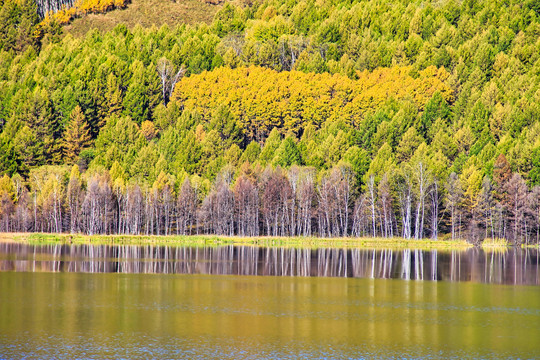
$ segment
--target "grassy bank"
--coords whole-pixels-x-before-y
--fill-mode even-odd
[[[310,248],[330,248],[337,247],[342,248],[407,249],[466,249],[473,246],[462,239],[457,241],[424,239],[420,240],[408,240],[400,238],[327,238],[305,237],[235,237],[198,235],[188,236],[147,236],[125,235],[97,235],[93,236],[64,234],[46,234],[36,233],[30,234],[19,233],[15,234],[0,234],[0,241],[6,241],[34,244],[95,244],[120,245],[205,246],[235,245],[254,246],[287,247]]]
[[[521,246],[522,248],[531,249],[539,249],[540,251],[540,243],[536,244],[536,243],[534,244],[522,244]]]
[[[211,23],[215,14],[221,7],[221,5],[213,5],[200,0],[185,0],[181,1],[159,0],[131,0],[125,9],[118,9],[102,14],[90,14],[73,20],[70,24],[65,26],[65,32],[77,37],[84,36],[90,29],[97,29],[101,31],[109,31],[119,24],[126,24],[129,28],[133,28],[137,24],[147,28],[153,26],[160,27],[166,23],[171,29],[183,23],[192,25],[198,23]]]

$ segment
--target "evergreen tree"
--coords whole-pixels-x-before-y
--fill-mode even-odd
[[[0,136],[0,174],[7,174],[10,176],[14,174],[18,170],[18,165],[16,159],[16,155],[14,146],[12,141],[8,141],[2,136]]]
[[[295,140],[291,136],[287,136],[282,142],[280,146],[277,150],[273,163],[282,167],[287,168],[293,165],[303,165],[301,154],[297,147]]]
[[[266,140],[265,144],[260,154],[259,159],[263,165],[265,165],[271,162],[275,155],[276,150],[277,150],[281,143],[281,136],[276,128],[274,128]]]
[[[68,162],[73,163],[78,157],[82,150],[91,145],[91,139],[90,130],[81,108],[77,105],[71,112],[69,122],[64,132],[63,140],[64,142],[64,155]]]
[[[212,118],[209,125],[209,130],[216,130],[220,138],[221,144],[221,148],[224,150],[228,149],[232,144],[241,145],[243,141],[243,132],[239,124],[239,123],[231,112],[228,107],[221,105],[216,108],[212,114]]]
[[[529,170],[529,175],[530,183],[533,185],[540,185],[540,147],[536,147],[532,152],[532,167],[530,171]]]

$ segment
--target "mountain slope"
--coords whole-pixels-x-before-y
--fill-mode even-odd
[[[64,27],[65,32],[77,36],[82,36],[92,29],[97,29],[101,31],[109,31],[119,24],[125,24],[130,28],[139,25],[143,27],[149,27],[153,26],[160,27],[165,24],[172,28],[181,24],[210,23],[216,12],[222,7],[219,5],[213,5],[200,0],[183,0],[179,1],[163,0],[133,0],[123,9],[118,9],[102,14],[91,14],[75,19],[69,24]]]

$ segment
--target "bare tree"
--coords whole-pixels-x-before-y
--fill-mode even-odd
[[[46,226],[49,232],[53,232],[60,233],[62,230],[62,191],[59,177],[55,175],[50,175],[43,188],[42,194],[42,212],[43,218],[46,222]]]
[[[113,196],[116,202],[116,217],[115,221],[116,229],[116,233],[120,234],[124,234],[126,233],[127,199],[127,194],[126,189],[124,183],[122,179],[118,178],[113,184]]]
[[[425,206],[425,200],[428,193],[428,190],[431,184],[431,176],[425,165],[421,160],[414,167],[413,174],[416,187],[416,205],[415,228],[415,239],[419,239],[423,238],[424,232]]]
[[[97,175],[92,177],[88,183],[88,188],[82,204],[81,219],[81,225],[84,231],[91,235],[98,234],[111,233],[113,224],[113,213],[115,209],[108,173],[101,176]]]
[[[446,189],[447,193],[446,200],[446,209],[450,212],[451,232],[452,236],[452,240],[456,240],[456,223],[458,215],[459,207],[462,197],[463,189],[462,191],[461,183],[457,175],[453,171],[450,175],[446,183]]]
[[[237,234],[241,236],[259,236],[259,200],[258,191],[254,183],[248,178],[244,176],[240,176],[237,180],[234,187],[235,210],[237,229]]]
[[[126,189],[125,203],[126,211],[126,221],[125,219],[127,233],[140,235],[143,222],[143,209],[144,201],[142,191],[138,185],[134,185],[130,186]]]
[[[293,165],[288,172],[288,179],[291,191],[291,195],[287,203],[287,215],[288,231],[290,236],[295,236],[297,232],[297,218],[298,214],[297,203],[301,171],[300,167]]]
[[[345,165],[341,165],[333,168],[330,172],[323,175],[317,188],[318,196],[318,209],[319,229],[321,236],[346,236],[348,229],[349,216],[352,191],[353,173],[349,166]]]
[[[160,78],[162,89],[163,102],[166,107],[173,93],[175,87],[179,80],[182,78],[186,71],[184,67],[177,68],[171,61],[164,57],[161,57],[157,62],[156,66],[158,74]]]
[[[354,173],[350,165],[346,164],[338,164],[332,171],[332,176],[334,185],[335,197],[337,202],[336,206],[339,220],[339,231],[341,236],[347,236],[348,234],[350,210],[353,183],[354,181]]]
[[[192,229],[194,225],[196,215],[197,205],[197,195],[195,189],[191,185],[189,178],[186,178],[181,187],[177,202],[177,234],[183,235],[187,235],[192,234]]]
[[[267,235],[272,236],[279,236],[281,231],[284,229],[284,221],[285,213],[283,207],[285,196],[288,192],[287,188],[290,186],[287,180],[283,174],[280,168],[275,170],[268,168],[264,171],[261,189],[262,193],[262,212],[267,231]]]
[[[538,244],[540,244],[540,186],[535,186],[529,194],[529,198],[528,203],[530,216],[532,221],[531,221],[534,225],[531,230],[532,233],[535,234],[536,242]]]
[[[297,231],[304,236],[311,236],[312,232],[313,203],[315,198],[315,168],[303,168],[299,176],[297,194],[298,200]]]
[[[372,226],[372,230],[371,234],[374,238],[375,237],[377,236],[376,223],[377,214],[376,210],[377,198],[377,193],[375,185],[375,176],[371,175],[368,180],[367,184],[368,190],[367,199],[368,199],[371,211]]]
[[[15,208],[15,213],[16,229],[21,232],[25,232],[30,230],[31,220],[31,213],[29,208],[31,201],[30,195],[27,189],[23,186],[19,192],[17,204]]]
[[[226,182],[222,181],[217,186],[214,193],[212,194],[215,198],[213,205],[212,217],[213,229],[216,234],[230,236],[234,235],[234,199],[232,191]]]
[[[278,46],[279,48],[279,60],[282,70],[293,70],[297,60],[301,53],[305,49],[309,46],[309,40],[301,36],[295,36],[292,35],[288,36],[284,36],[280,37]]]
[[[441,199],[439,188],[439,181],[435,178],[432,183],[428,192],[430,201],[431,226],[431,235],[432,239],[437,239],[439,230],[438,231],[439,219],[439,207]]]
[[[391,185],[387,174],[384,174],[379,184],[379,199],[382,216],[384,225],[383,228],[383,237],[394,237],[394,225],[393,218],[394,218],[392,202],[393,202]]]
[[[493,214],[495,206],[495,203],[493,195],[494,188],[490,178],[486,176],[483,180],[481,192],[480,191],[479,208],[480,212],[483,219],[483,225],[485,232],[484,238],[488,238],[489,237],[494,238],[494,227]]]
[[[402,234],[403,238],[410,239],[412,236],[412,212],[411,214],[413,199],[413,183],[412,176],[410,172],[411,169],[407,166],[405,166],[397,177],[396,182],[397,191],[399,203],[402,227]]]
[[[11,232],[11,222],[12,214],[14,210],[14,205],[12,200],[9,194],[5,191],[0,194],[0,231],[5,232]]]
[[[199,224],[201,224],[203,231],[203,233],[208,234],[214,232],[214,227],[213,223],[212,223],[214,219],[212,214],[214,206],[215,198],[215,193],[211,193],[203,199],[201,206],[197,214],[198,219],[197,220]]]
[[[82,208],[82,215],[84,220],[83,224],[84,230],[90,235],[98,234],[99,224],[99,181],[97,177],[93,177],[88,181],[88,185]]]
[[[171,182],[156,182],[152,188],[146,187],[143,192],[137,184],[125,185],[119,177],[112,186],[108,171],[90,177],[85,187],[75,167],[67,185],[62,174],[35,173],[31,195],[21,180],[12,180],[15,185],[13,193],[10,187],[0,195],[0,231],[13,231],[84,232],[91,235],[108,233],[149,234],[191,234],[201,229],[208,234],[257,236],[262,232],[270,236],[311,236],[315,230],[322,237],[349,236],[379,236],[390,237],[399,232],[406,240],[412,237],[421,238],[430,230],[432,238],[438,237],[440,220],[441,186],[419,162],[415,167],[405,163],[393,176],[384,175],[376,187],[374,176],[369,178],[364,193],[360,193],[355,202],[354,174],[348,165],[340,164],[322,173],[317,186],[315,169],[292,166],[289,170],[269,167],[261,173],[244,169],[233,185],[235,169],[227,166],[217,175],[214,187],[203,200],[188,178],[183,182],[175,203]],[[503,237],[516,243],[540,242],[540,186],[530,191],[521,175],[513,173],[498,192],[504,192],[499,202],[496,198],[496,186],[487,176],[483,179],[481,191],[466,199],[457,174],[451,173],[444,185],[446,213],[442,218],[454,239],[461,237],[461,230],[466,227],[471,240],[476,241],[489,237]],[[424,217],[428,218],[430,229],[424,229]]]
[[[80,209],[82,201],[82,183],[80,177],[77,172],[73,172],[68,184],[67,193],[67,199],[69,211],[70,230],[71,234],[79,231],[79,221]]]
[[[512,216],[512,222],[513,228],[511,238],[516,244],[523,241],[525,229],[525,213],[527,202],[527,186],[520,174],[514,173],[506,185],[506,189],[509,197],[510,204],[510,212]]]
[[[363,193],[356,201],[354,208],[353,215],[352,234],[356,237],[365,236],[368,228],[371,228],[371,223],[369,214],[370,210],[368,210],[369,206],[367,196]]]
[[[163,188],[160,193],[160,197],[162,209],[163,223],[163,231],[164,235],[168,235],[171,233],[172,219],[172,214],[174,207],[174,195],[170,186],[167,183]]]

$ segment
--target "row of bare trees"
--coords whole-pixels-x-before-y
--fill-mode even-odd
[[[520,174],[509,174],[497,183],[485,176],[480,187],[475,190],[467,181],[453,173],[443,181],[437,180],[421,162],[404,170],[385,174],[380,178],[368,176],[362,190],[358,188],[356,176],[349,165],[341,164],[318,174],[313,168],[293,166],[288,170],[270,167],[257,173],[247,171],[235,178],[233,169],[228,168],[220,173],[206,195],[187,178],[176,190],[170,183],[151,186],[141,186],[135,183],[127,185],[117,179],[113,181],[108,172],[91,176],[86,181],[75,171],[65,184],[59,177],[52,176],[40,186],[17,186],[15,193],[0,192],[0,230],[6,232],[64,232],[94,234],[126,234],[165,235],[214,234],[232,236],[317,236],[326,237],[367,236],[371,237],[438,238],[441,231],[453,239],[464,238],[477,242],[487,238],[504,238],[517,243],[539,242],[540,233],[540,186],[530,189]]]

